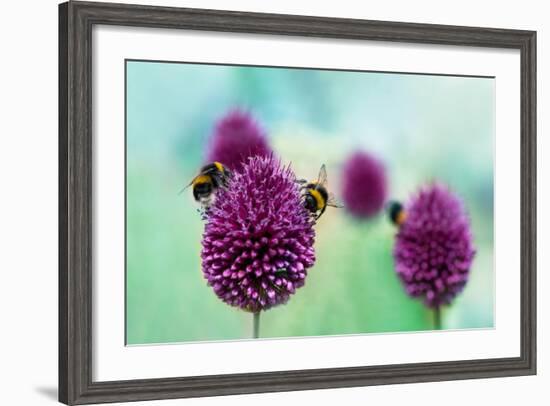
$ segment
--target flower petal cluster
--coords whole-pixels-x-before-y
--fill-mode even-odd
[[[226,188],[220,189],[213,205],[209,211],[202,242],[202,272],[218,297],[228,304],[255,313],[286,302],[293,293],[305,283],[308,268],[312,267],[315,261],[313,220],[304,207],[298,184],[290,167],[284,167],[272,156],[256,156],[248,159],[241,169],[235,171]]]
[[[365,219],[373,217],[380,212],[383,208],[387,198],[387,182],[385,169],[382,163],[372,155],[365,152],[356,152],[347,159],[342,172],[342,196],[345,207],[350,214],[356,218]]]
[[[249,157],[258,156],[268,156],[272,154],[267,138],[264,131],[250,113],[239,109],[233,109],[218,121],[210,138],[206,156],[207,162],[221,162],[227,167],[232,170],[240,169]]]
[[[397,234],[394,249],[394,254],[396,271],[403,283],[408,294],[414,297],[422,297],[428,307],[437,307],[443,304],[449,304],[463,289],[468,279],[469,273],[475,254],[469,220],[461,202],[448,188],[440,184],[432,184],[422,188],[405,206],[407,215]]]

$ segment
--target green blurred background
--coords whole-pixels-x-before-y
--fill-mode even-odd
[[[477,252],[467,287],[451,306],[442,309],[443,329],[492,328],[494,307],[493,232],[493,187],[494,79],[483,78],[206,65],[127,61],[127,240],[127,344],[140,344],[251,338],[252,315],[222,303],[203,279],[200,264],[200,243],[203,225],[190,192],[179,196],[178,191],[191,180],[203,162],[206,142],[217,119],[236,106],[248,109],[263,124],[275,152],[286,163],[291,162],[298,177],[315,178],[322,163],[327,165],[329,188],[339,196],[340,172],[344,159],[356,149],[368,150],[386,163],[392,198],[406,200],[420,185],[435,179],[445,182],[463,198],[471,218]],[[432,330],[432,313],[418,300],[408,298],[394,271],[391,252],[395,230],[383,215],[363,223],[350,217],[344,209],[328,209],[316,226],[316,265],[310,270],[305,285],[285,304],[261,314],[261,333],[262,338]]]

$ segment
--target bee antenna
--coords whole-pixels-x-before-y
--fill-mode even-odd
[[[182,194],[185,190],[191,186],[192,182],[191,183],[182,188],[178,193],[178,196]]]

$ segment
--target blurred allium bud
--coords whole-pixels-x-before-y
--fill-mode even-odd
[[[443,304],[449,304],[457,294],[461,292],[467,281],[470,268],[475,254],[469,220],[460,200],[444,186],[439,184],[432,184],[423,188],[405,205],[406,219],[400,227],[396,237],[394,252],[396,270],[403,283],[408,294],[414,297],[422,297],[428,307],[437,307]]]
[[[240,170],[235,171],[226,189],[220,189],[216,199],[209,212],[202,243],[202,269],[205,277],[217,296],[226,303],[255,313],[286,302],[296,289],[304,285],[307,271],[315,262],[314,242],[315,234],[311,217],[304,208],[294,174],[289,167],[283,167],[273,156],[249,158]]]
[[[360,218],[369,218],[375,215],[383,209],[387,196],[387,183],[384,165],[377,159],[371,155],[365,152],[356,152],[349,157],[345,163],[342,173],[342,196],[345,208],[354,216]]]
[[[269,156],[271,152],[266,136],[259,124],[254,119],[250,113],[237,109],[233,109],[217,122],[214,130],[210,138],[206,158],[208,162],[219,161],[232,170],[239,169],[242,165],[249,157],[258,156]]]

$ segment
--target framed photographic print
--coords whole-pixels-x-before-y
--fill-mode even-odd
[[[526,31],[99,3],[70,2],[59,5],[59,219],[60,254],[59,259],[59,401],[76,404],[252,393],[535,374],[536,370],[536,221],[536,32]]]

